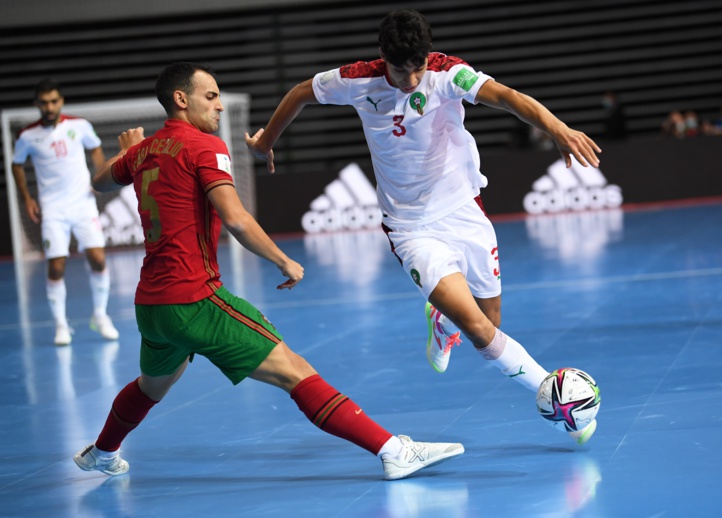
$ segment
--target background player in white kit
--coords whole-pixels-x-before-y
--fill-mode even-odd
[[[42,80],[36,87],[34,101],[40,112],[40,120],[21,130],[15,145],[12,168],[20,197],[31,220],[35,223],[40,223],[45,256],[48,262],[47,295],[56,325],[55,345],[68,345],[72,338],[66,315],[66,286],[64,278],[65,268],[72,233],[75,237],[80,251],[85,251],[90,268],[90,284],[94,308],[89,326],[108,340],[118,339],[118,333],[106,311],[109,294],[110,279],[106,264],[104,248],[105,240],[100,224],[96,200],[90,184],[91,175],[87,165],[85,150],[89,150],[92,161],[97,170],[105,161],[100,140],[89,122],[83,119],[61,115],[64,100],[58,84],[51,80]],[[38,202],[31,195],[27,187],[24,165],[28,157],[32,159],[38,186]]]
[[[272,146],[305,105],[315,103],[353,106],[360,116],[372,158],[384,227],[394,252],[427,301],[426,312],[428,327],[427,358],[437,372],[445,372],[452,347],[461,343],[459,328],[484,358],[535,394],[547,373],[520,344],[497,329],[501,320],[501,286],[496,235],[483,209],[479,192],[488,182],[480,172],[480,160],[475,141],[465,128],[463,100],[505,110],[550,135],[570,168],[572,155],[583,165],[600,165],[596,153],[602,150],[584,133],[570,129],[536,100],[494,81],[491,77],[476,71],[460,59],[431,51],[431,29],[425,18],[415,10],[391,11],[379,25],[380,60],[360,62],[321,73],[293,88],[283,99],[266,127],[245,140],[256,156],[267,160],[269,172],[274,172]],[[595,420],[584,429],[570,435],[582,445],[596,430]]]

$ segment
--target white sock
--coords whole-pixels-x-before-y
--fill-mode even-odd
[[[94,314],[97,317],[101,317],[105,316],[109,297],[110,279],[108,268],[106,268],[100,272],[90,271],[90,286],[93,300]]]
[[[119,454],[119,450],[118,450],[111,452],[105,451],[98,448],[94,446],[95,454],[96,458],[100,459],[101,460],[107,460],[111,459],[115,457]]]
[[[504,334],[501,330],[497,329],[494,337],[489,345],[483,349],[477,349],[485,359],[502,371],[506,376],[510,377],[528,389],[536,392],[544,379],[549,373],[538,364],[518,342]]]
[[[391,457],[398,457],[404,447],[400,440],[397,436],[392,436],[382,447],[377,454],[377,458],[378,457],[382,459],[384,455]]]
[[[57,280],[46,279],[46,292],[51,311],[57,326],[67,326],[68,324],[66,316],[66,299],[67,293],[64,278]]]

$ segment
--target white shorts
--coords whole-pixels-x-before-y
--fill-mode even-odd
[[[41,228],[45,258],[50,259],[68,256],[72,232],[78,243],[78,248],[80,252],[92,248],[101,248],[105,246],[105,238],[99,220],[99,215],[95,198],[92,194],[86,201],[76,204],[70,207],[59,210],[52,209],[47,211],[43,208]]]
[[[385,227],[393,251],[426,300],[442,278],[459,271],[466,279],[471,292],[475,297],[484,299],[496,297],[501,294],[501,285],[496,235],[492,225],[483,210],[480,198],[476,197],[453,213],[439,220],[412,230],[395,231]]]

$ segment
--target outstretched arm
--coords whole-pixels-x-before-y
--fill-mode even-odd
[[[276,288],[280,289],[292,288],[303,278],[304,270],[302,266],[285,255],[258,224],[251,214],[246,211],[239,198],[235,189],[232,185],[220,185],[208,191],[208,197],[216,209],[224,225],[233,236],[247,249],[253,253],[275,264],[288,280]]]
[[[601,153],[601,150],[594,141],[585,134],[570,128],[555,116],[543,105],[531,97],[492,80],[487,80],[477,93],[475,101],[480,103],[510,112],[525,122],[538,128],[548,134],[554,141],[567,166],[571,168],[571,158],[572,154],[582,166],[592,165],[598,168],[599,160],[596,153]]]
[[[307,104],[314,104],[318,102],[312,89],[312,78],[297,85],[289,91],[278,106],[265,128],[257,131],[252,138],[247,132],[245,135],[246,143],[257,158],[266,160],[269,173],[275,173],[273,147],[282,133],[298,115]]]

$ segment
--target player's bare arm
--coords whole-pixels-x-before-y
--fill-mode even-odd
[[[31,220],[36,224],[40,223],[41,215],[41,211],[37,202],[30,194],[28,190],[27,185],[24,167],[22,164],[12,164],[12,171],[14,178],[20,197],[23,201],[26,211]]]
[[[95,190],[99,192],[107,192],[116,190],[122,187],[114,181],[112,174],[112,165],[126,153],[130,147],[142,141],[144,137],[143,128],[140,127],[127,130],[120,135],[118,139],[120,150],[118,154],[104,162],[98,171],[94,176],[92,180],[92,185]]]
[[[90,157],[93,164],[96,172],[100,170],[100,168],[104,165],[105,161],[105,156],[102,147],[98,146],[90,151]]]
[[[306,105],[318,103],[312,88],[312,78],[297,85],[288,92],[277,108],[266,127],[257,131],[252,138],[247,132],[245,136],[247,144],[257,159],[266,160],[269,173],[275,173],[274,157],[272,148],[282,133],[298,115]]]
[[[476,95],[476,101],[485,105],[510,112],[525,122],[538,128],[551,136],[567,166],[571,167],[571,158],[572,154],[582,166],[592,165],[599,167],[599,159],[596,154],[602,152],[596,143],[584,133],[570,128],[555,116],[543,105],[531,97],[492,80],[487,80]]]
[[[236,192],[235,188],[231,185],[220,185],[208,191],[208,197],[216,209],[223,224],[239,243],[253,253],[275,264],[288,280],[279,286],[278,289],[291,288],[297,284],[303,278],[304,270],[302,266],[285,255],[271,239],[256,221],[251,214],[246,211]]]

